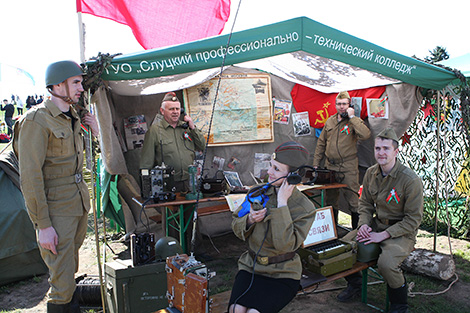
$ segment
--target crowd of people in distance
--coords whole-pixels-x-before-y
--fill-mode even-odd
[[[4,112],[3,119],[0,114],[0,143],[8,143],[11,139],[13,132],[13,126],[18,116],[22,115],[25,112],[24,109],[28,110],[36,105],[41,104],[44,100],[44,95],[29,95],[25,102],[17,95],[11,95],[11,100],[5,99],[1,102],[0,107],[1,112]],[[15,115],[15,106],[17,112]]]

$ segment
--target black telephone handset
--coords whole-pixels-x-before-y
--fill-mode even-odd
[[[344,119],[349,119],[349,114],[346,112],[348,111],[341,113],[340,116]],[[351,104],[349,104],[349,108],[353,108],[355,107]]]
[[[181,108],[181,111],[180,116],[184,117],[186,114],[184,108]],[[182,128],[187,129],[189,126],[190,125],[186,122],[184,122],[182,126]]]

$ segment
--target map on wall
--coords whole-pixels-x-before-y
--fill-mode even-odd
[[[191,117],[196,125],[207,138],[210,122],[212,116],[212,126],[210,130],[209,145],[228,145],[274,142],[273,127],[271,85],[269,74],[238,74],[236,75],[224,75],[221,79],[213,116],[212,111],[218,83],[218,78],[214,78],[206,82],[184,90],[184,101]]]

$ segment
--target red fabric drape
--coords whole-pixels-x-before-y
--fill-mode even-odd
[[[324,124],[328,118],[337,112],[335,104],[337,93],[323,93],[307,87],[297,84],[292,89],[291,94],[294,106],[297,112],[302,112],[307,111],[309,114],[310,125],[314,128],[323,128]],[[385,91],[385,86],[381,86],[377,87],[373,87],[365,89],[347,91],[351,97],[362,97],[361,119],[367,118],[367,113],[366,98],[372,98],[377,99],[381,97]]]
[[[186,0],[77,0],[77,12],[88,13],[96,16],[110,19],[130,27],[139,43],[146,49],[151,49],[188,42],[220,34],[230,14],[230,0],[200,0],[196,1]],[[107,33],[104,29],[103,34]]]

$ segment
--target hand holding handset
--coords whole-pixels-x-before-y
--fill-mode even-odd
[[[354,107],[352,103],[350,103],[348,109],[344,112],[340,114],[341,118],[344,119],[349,119],[349,116],[352,114],[348,113],[349,108],[352,108],[353,109],[352,113],[353,111],[353,115],[354,113]]]
[[[185,110],[182,106],[181,108],[181,112],[180,115],[184,120],[184,116],[186,116]],[[189,126],[188,122],[184,122],[182,126],[185,129],[187,129]]]
[[[263,185],[257,186],[249,190],[246,197],[244,202],[242,204],[242,209],[238,213],[238,217],[242,217],[249,213],[252,205],[258,210],[263,209],[270,198],[265,194],[268,188],[276,181],[280,179],[286,178],[287,183],[290,185],[296,185],[302,182],[302,178],[305,174],[305,168],[309,168],[313,171],[312,178],[308,182],[302,183],[308,185],[313,185],[316,180],[317,176],[316,169],[311,166],[303,165],[298,168],[294,171],[285,176],[279,178],[272,182]]]

